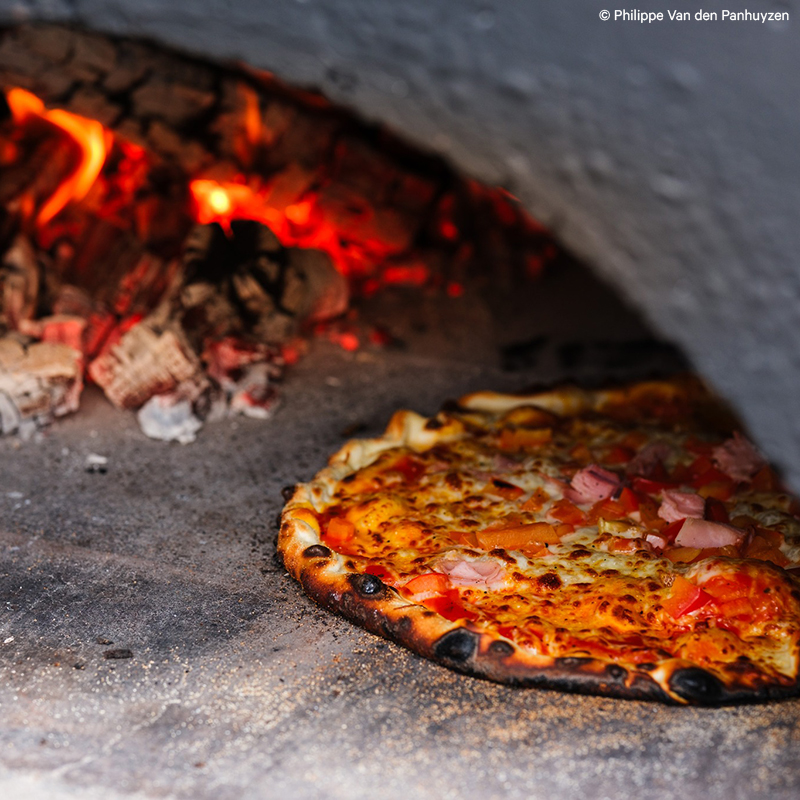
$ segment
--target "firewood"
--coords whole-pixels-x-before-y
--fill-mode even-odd
[[[17,335],[13,334],[0,338],[0,431],[4,434],[14,433],[26,424],[39,426],[47,424],[54,418],[77,410],[82,386],[82,357],[80,352],[64,344],[44,342],[28,343]]]
[[[91,363],[88,370],[90,377],[103,388],[110,401],[118,407],[133,409],[139,408],[152,396],[172,391],[181,383],[190,382],[194,385],[196,395],[200,394],[207,384],[198,359],[184,338],[178,326],[159,331],[147,320],[133,327]]]

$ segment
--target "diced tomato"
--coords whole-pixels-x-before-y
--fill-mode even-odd
[[[505,480],[494,477],[491,481],[489,492],[500,496],[507,500],[511,501],[517,499],[525,493],[523,489]]]
[[[529,558],[537,557],[549,554],[549,549],[545,544],[533,543],[520,549],[528,559]]]
[[[343,518],[337,517],[333,517],[328,524],[325,535],[327,542],[335,546],[346,543],[353,539],[355,534],[355,526],[349,521]]]
[[[445,575],[440,573],[430,572],[414,577],[403,586],[404,592],[411,595],[432,594],[443,594],[451,588],[450,579]]]
[[[456,621],[464,619],[471,620],[477,619],[477,614],[468,610],[461,604],[459,594],[457,590],[450,590],[445,594],[430,598],[423,601],[423,604],[428,608],[436,612],[449,621]]]
[[[522,511],[535,512],[540,511],[545,502],[546,502],[550,499],[550,495],[543,488],[539,487],[533,491],[531,495],[521,506]]]
[[[791,562],[779,548],[785,539],[780,532],[760,528],[752,536],[743,554],[747,558],[751,558],[771,562],[783,568]]]
[[[769,465],[765,465],[756,473],[751,482],[751,487],[754,491],[765,492],[779,492],[783,490],[781,482],[779,478]]]
[[[692,462],[688,467],[688,471],[692,478],[696,478],[709,470],[714,469],[714,465],[709,456],[710,454],[701,455]]]
[[[488,550],[496,548],[502,548],[508,550],[516,550],[524,548],[532,544],[545,544],[558,543],[560,539],[553,525],[545,522],[530,523],[488,528],[477,532],[476,536],[478,542],[481,547]]]
[[[640,540],[619,536],[621,537],[613,537],[609,544],[609,549],[611,552],[630,553],[634,552],[640,548]]]
[[[664,556],[674,563],[690,563],[698,559],[701,555],[703,551],[699,548],[683,547],[671,547],[664,552]]]
[[[762,538],[771,546],[780,548],[785,542],[784,534],[779,531],[761,527],[759,526],[755,533],[754,538]]]
[[[587,514],[587,521],[592,524],[601,518],[609,520],[617,520],[626,518],[628,514],[625,507],[620,503],[609,498],[598,502],[593,505]]]
[[[669,524],[661,531],[661,535],[665,537],[671,544],[675,539],[686,521],[685,519],[679,519]]]
[[[672,584],[669,597],[662,604],[665,609],[673,618],[677,619],[702,607],[714,599],[702,589],[681,576],[676,575]]]
[[[712,467],[696,475],[691,484],[695,489],[699,489],[704,486],[711,483],[733,483],[730,477],[715,467]]]
[[[726,507],[722,501],[712,496],[706,498],[704,519],[725,524],[729,524],[730,520]]]
[[[466,545],[470,547],[477,547],[478,543],[477,538],[475,533],[470,531],[449,531],[447,536],[457,543]]]
[[[569,534],[574,532],[576,526],[566,523],[561,523],[555,526],[556,532],[559,537],[562,537]]]
[[[671,481],[663,480],[655,480],[639,477],[634,477],[632,482],[634,490],[648,494],[661,494],[665,489],[676,488],[679,485]]]
[[[754,613],[754,609],[749,599],[743,597],[726,601],[718,604],[718,609],[723,616],[732,618],[751,617]]]
[[[624,508],[627,515],[629,515],[635,511],[639,510],[639,501],[635,493],[627,487],[624,487],[621,491],[616,501]]]
[[[425,470],[425,466],[418,460],[408,455],[404,455],[393,464],[389,469],[392,471],[399,472],[403,477],[406,482],[416,482]]]
[[[574,525],[580,525],[584,523],[585,519],[584,512],[568,500],[564,498],[555,502],[546,513],[552,518],[559,521]]]
[[[715,599],[719,602],[723,602],[749,596],[752,585],[752,580],[748,575],[740,573],[729,573],[727,574],[714,576],[707,580],[703,584],[703,589]]]
[[[643,494],[638,496],[640,517],[642,522],[646,527],[659,531],[663,531],[667,526],[667,522],[658,516],[658,512],[659,504],[647,495]]]
[[[609,450],[601,459],[602,463],[613,465],[627,464],[631,461],[635,454],[633,450],[621,445],[616,445]]]

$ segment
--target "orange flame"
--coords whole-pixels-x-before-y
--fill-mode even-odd
[[[15,121],[19,123],[32,116],[43,118],[61,129],[73,139],[81,150],[81,159],[73,173],[62,183],[41,208],[37,217],[37,223],[42,226],[49,221],[71,201],[78,201],[85,197],[99,175],[106,158],[105,130],[101,123],[58,109],[48,110],[40,99],[23,89],[13,88],[6,93],[7,102]]]

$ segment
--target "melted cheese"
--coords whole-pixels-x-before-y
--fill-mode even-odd
[[[443,571],[442,562],[495,563],[502,569],[503,582],[490,589],[484,584],[458,586],[459,601],[471,620],[535,653],[555,656],[589,655],[652,668],[667,659],[680,658],[717,670],[750,659],[764,673],[796,674],[800,597],[791,579],[766,564],[717,555],[694,563],[674,563],[647,544],[648,527],[641,515],[605,516],[561,528],[560,542],[508,551],[498,548],[487,551],[476,545],[475,534],[487,529],[546,521],[559,526],[555,516],[573,474],[590,460],[625,476],[619,453],[636,452],[643,443],[662,442],[670,448],[664,466],[671,473],[689,465],[697,456],[686,449],[690,434],[682,419],[678,423],[626,424],[624,412],[612,418],[593,414],[556,421],[546,436],[517,435],[526,423],[543,424],[549,412],[496,402],[491,414],[470,410],[457,419],[440,414],[437,420],[448,436],[435,440],[429,435],[421,445],[373,448],[368,463],[354,470],[343,469],[335,491],[319,490],[314,498],[323,530],[333,517],[344,517],[356,527],[353,538],[343,543],[325,542],[345,558],[348,568],[360,572],[375,564],[388,571],[385,580],[400,591],[414,577]],[[675,616],[664,609],[676,575],[682,575],[698,586],[718,575],[741,575],[743,562],[753,581],[773,592],[769,615],[741,613],[726,617],[717,601]],[[791,561],[800,561],[800,522],[788,512],[790,502],[785,495],[747,493],[746,486],[724,504],[732,516],[745,515],[784,535],[781,551]],[[582,517],[590,516],[591,504],[578,504]],[[414,416],[409,423],[424,432],[421,418]],[[649,502],[658,507],[657,494]]]

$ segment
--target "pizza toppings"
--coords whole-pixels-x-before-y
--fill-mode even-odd
[[[505,570],[500,564],[493,560],[478,559],[480,560],[452,559],[447,558],[437,563],[437,568],[446,575],[454,586],[474,587],[491,589],[501,587],[505,582]]]
[[[663,441],[656,441],[645,445],[630,461],[626,468],[627,474],[646,478],[659,477],[664,477],[665,473],[664,462],[672,455],[673,449],[669,444]]]
[[[470,635],[470,672],[482,654],[494,653],[515,666],[507,678],[524,683],[527,669],[538,679],[562,662],[587,664],[580,686],[592,681],[590,664],[621,666],[623,674],[657,684],[662,698],[698,700],[729,697],[728,692],[758,692],[762,686],[796,686],[800,646],[800,588],[789,570],[800,567],[800,506],[780,491],[780,483],[752,445],[738,433],[726,440],[695,427],[687,408],[669,395],[650,397],[634,410],[619,401],[605,417],[602,402],[581,413],[585,395],[554,405],[559,415],[529,405],[503,407],[503,396],[489,411],[463,404],[436,417],[438,429],[397,417],[390,438],[352,446],[319,481],[289,504],[309,565],[290,568],[309,587],[325,569],[373,578],[384,590],[372,594],[407,618],[408,635],[390,612],[383,622],[375,609],[356,612],[342,599],[342,613],[414,647],[423,619],[441,641],[459,630]],[[715,687],[711,694],[693,696],[685,687],[690,675]],[[314,595],[332,605],[339,591],[322,587]],[[424,441],[413,438],[417,429],[424,430]],[[438,652],[438,646],[426,646],[421,652]]]
[[[706,605],[713,598],[709,594],[679,574],[674,577],[669,596],[663,601],[663,607],[673,618],[678,619]]]
[[[593,503],[610,497],[620,485],[620,479],[616,474],[595,464],[593,464],[580,470],[574,475],[570,484],[571,488],[566,494],[569,500],[576,503]]]
[[[670,523],[681,519],[692,518],[703,518],[706,502],[701,496],[691,491],[685,491],[666,488],[663,492],[663,499],[658,511],[658,516]]]
[[[731,545],[737,545],[745,536],[744,532],[731,526],[694,518],[687,518],[681,528],[675,539],[676,546],[680,547],[701,548],[719,548]]]
[[[746,481],[752,478],[765,464],[764,460],[752,444],[737,431],[733,437],[713,449],[712,458],[720,470],[727,475],[737,481]]]

